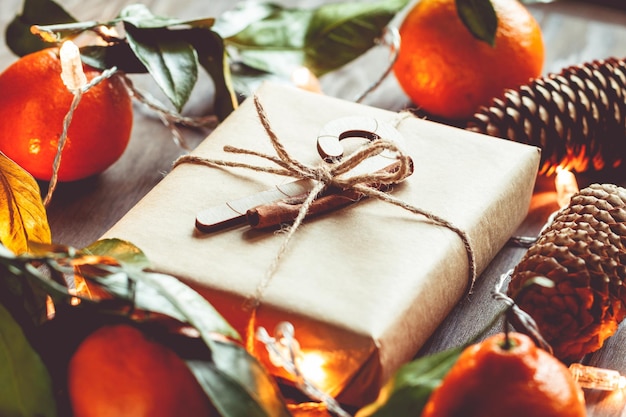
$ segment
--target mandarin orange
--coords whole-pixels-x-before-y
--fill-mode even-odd
[[[36,178],[42,180],[50,180],[59,138],[63,129],[63,121],[70,107],[73,97],[60,79],[61,66],[57,48],[49,48],[29,54],[19,59],[0,74],[0,150]],[[84,94],[72,118],[65,147],[63,151],[58,177],[59,181],[74,181],[98,174],[118,160],[125,150],[130,138],[133,118],[131,98],[121,78],[115,75],[98,84]],[[84,71],[89,81],[101,72],[84,65]]]
[[[416,105],[426,112],[443,119],[460,120],[470,117],[481,105],[487,105],[493,97],[499,96],[506,88],[516,88],[541,74],[544,62],[544,46],[541,29],[526,7],[517,0],[492,0],[498,20],[494,46],[474,38],[458,16],[455,0],[421,0],[408,12],[400,27],[401,45],[394,71],[399,84]]]
[[[497,334],[469,347],[464,350],[439,387],[434,390],[425,407],[422,417],[528,417],[584,417],[586,413],[584,395],[566,366],[552,355],[536,346],[527,335],[512,332],[509,336],[510,345],[505,344],[505,334]]]
[[[126,324],[112,324],[99,328],[86,337],[71,358],[68,369],[68,394],[75,417],[175,417],[179,416],[194,417],[207,417],[215,414],[208,398],[190,370],[182,359],[168,347],[148,338],[139,328]]]

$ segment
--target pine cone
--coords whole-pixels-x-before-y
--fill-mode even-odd
[[[572,198],[569,206],[558,213],[552,224],[541,234],[538,240],[528,251],[513,271],[507,294],[525,311],[534,318],[542,335],[553,348],[555,356],[565,361],[573,361],[600,348],[606,339],[612,335],[626,315],[626,285],[623,281],[626,277],[626,189],[610,184],[594,184],[582,190]],[[517,294],[527,281],[538,276],[548,277],[556,284],[552,289],[533,284]]]
[[[494,98],[489,106],[481,108],[465,126],[469,130],[536,146],[542,149],[540,173],[551,174],[558,165],[576,172],[599,171],[618,167],[626,156],[626,64],[624,60],[609,58],[566,68],[559,74],[552,74],[534,80],[516,90],[507,90],[502,98]]]

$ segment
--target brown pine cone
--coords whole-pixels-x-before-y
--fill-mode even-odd
[[[490,104],[481,108],[466,125],[469,130],[536,146],[542,149],[539,173],[551,174],[559,166],[576,172],[612,170],[620,166],[626,158],[626,59],[609,58],[604,60],[597,60],[564,68],[559,74],[550,74],[533,80],[515,90],[507,90],[502,97],[494,98]]]
[[[513,272],[508,291],[508,295],[535,320],[542,335],[553,347],[555,356],[564,361],[574,361],[600,348],[606,339],[612,335],[626,315],[626,286],[623,281],[626,277],[626,189],[610,184],[593,184],[572,197],[569,206],[558,213],[552,224],[542,233],[538,240],[527,252]],[[556,284],[552,289],[533,284],[519,293],[526,282],[536,276],[547,277]]]

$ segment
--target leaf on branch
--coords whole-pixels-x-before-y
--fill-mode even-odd
[[[83,249],[83,251],[90,254],[111,257],[115,259],[121,264],[128,268],[132,268],[138,270],[142,270],[151,266],[150,262],[144,253],[136,246],[129,242],[118,239],[103,239],[95,242]]]
[[[306,66],[318,76],[334,70],[353,60],[375,45],[389,21],[407,4],[408,0],[386,0],[373,3],[356,2],[327,4],[314,9],[290,9],[272,6],[266,10],[267,14],[262,20],[250,23],[244,30],[225,40],[228,45],[236,49],[242,62],[250,67],[277,74],[289,74],[296,66]],[[243,8],[239,13],[246,14]]]
[[[15,253],[21,253],[29,251],[29,241],[41,243],[49,243],[52,239],[45,208],[42,202],[39,187],[34,178],[4,154],[0,153],[0,242]]]
[[[51,0],[24,0],[22,14],[16,16],[7,27],[6,32],[6,42],[11,51],[18,56],[22,56],[51,46],[49,43],[45,42],[31,33],[31,26],[36,25],[46,25],[76,22],[74,18],[60,6]]]
[[[188,100],[197,80],[198,72],[198,60],[196,52],[190,44],[182,41],[176,36],[176,32],[161,28],[154,28],[145,29],[139,28],[129,23],[125,23],[126,34],[130,47],[134,53],[147,69],[153,79],[179,112]]]
[[[407,6],[408,0],[385,0],[374,3],[337,3],[324,5],[315,11],[305,37],[306,57],[305,66],[318,75],[322,75],[340,67],[355,59],[374,46],[382,34],[385,27],[398,11]]]
[[[224,416],[235,417],[289,417],[290,415],[276,383],[259,362],[242,347],[233,343],[215,341],[212,346],[212,354],[213,362],[187,361],[188,365],[220,414]]]
[[[237,106],[237,102],[231,82],[230,73],[230,68],[225,49],[223,40],[215,31],[200,29],[189,29],[180,34],[196,49],[199,63],[209,75],[213,81],[215,94],[214,105],[214,112],[220,120],[225,119]]]
[[[378,399],[373,403],[360,410],[356,417],[386,417],[412,415],[420,415],[433,390],[438,387],[445,376],[457,360],[465,346],[461,346],[417,359],[401,367],[382,389]]]
[[[215,19],[213,18],[187,19],[181,19],[165,17],[154,15],[144,4],[132,4],[125,7],[120,14],[120,18],[125,22],[129,23],[138,28],[150,28],[154,29],[159,28],[169,28],[175,26],[186,26],[200,28],[209,28],[214,25]]]
[[[55,401],[50,374],[40,357],[30,345],[20,327],[5,307],[0,303],[0,370],[0,409],[3,415],[29,417],[53,417],[57,415]]]
[[[458,14],[461,20],[476,39],[483,41],[495,47],[495,38],[497,29],[498,21],[496,13],[490,0],[455,0]]]

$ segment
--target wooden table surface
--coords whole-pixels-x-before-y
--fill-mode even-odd
[[[184,152],[171,141],[170,133],[153,114],[136,104],[131,144],[121,159],[107,171],[96,177],[74,183],[60,184],[48,212],[54,243],[83,247],[96,240],[119,219],[169,171],[172,161]],[[595,5],[590,2],[563,1],[528,6],[541,24],[546,45],[546,73],[559,71],[566,66],[611,56],[626,57],[626,12]],[[420,355],[460,344],[491,320],[499,305],[491,300],[490,293],[500,274],[515,266],[526,250],[508,245],[501,251],[482,275],[472,295],[460,303],[423,348]],[[364,90],[382,69],[379,57],[360,61],[323,78],[322,85],[326,94],[350,100]],[[154,13],[175,17],[217,16],[232,6],[229,0],[207,2],[199,0],[142,0]],[[519,230],[519,234],[531,235],[536,233],[551,212],[557,208],[552,180],[540,177],[528,217]],[[114,16],[130,0],[66,0],[61,2],[68,11],[80,20],[94,19],[103,20]],[[626,330],[622,327],[600,351],[588,358],[590,364],[619,370],[626,375]],[[622,392],[610,394],[587,392],[588,416],[626,416],[626,398]],[[393,77],[388,77],[379,89],[365,99],[365,104],[392,110],[400,110],[411,105]],[[1,0],[0,5],[0,26],[5,27],[9,20],[21,10],[21,0]],[[202,114],[208,100],[203,95],[204,80],[184,112],[188,114]],[[183,134],[193,146],[210,134],[209,130],[184,130]],[[0,68],[7,67],[15,58],[2,41],[0,45]],[[292,6],[311,6],[319,4],[321,0],[282,2]],[[612,178],[607,181],[626,185],[626,178]],[[586,185],[587,179],[579,178],[580,186]]]

